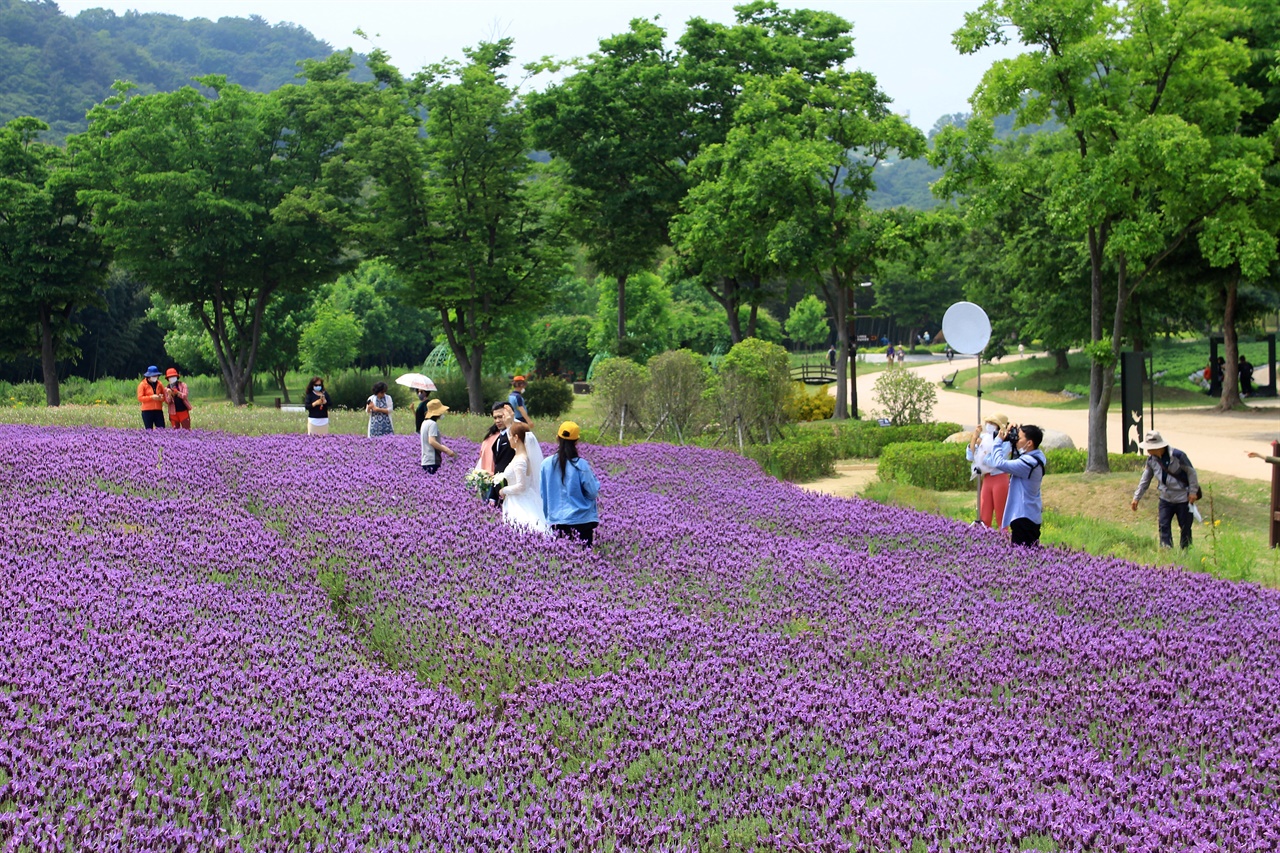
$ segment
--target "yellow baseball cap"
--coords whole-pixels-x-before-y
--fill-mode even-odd
[[[558,437],[567,440],[578,440],[580,437],[580,429],[579,425],[571,421],[566,421],[561,424],[557,433]]]

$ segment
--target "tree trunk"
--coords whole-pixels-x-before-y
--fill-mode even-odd
[[[1239,356],[1238,335],[1236,324],[1236,316],[1238,304],[1238,276],[1233,274],[1228,279],[1224,287],[1224,304],[1223,329],[1225,362],[1222,372],[1222,390],[1218,410],[1227,412],[1244,404],[1240,396],[1238,362]]]
[[[1069,369],[1068,352],[1066,348],[1050,350],[1055,360],[1055,372],[1064,372]]]
[[[1089,400],[1089,414],[1087,444],[1088,453],[1086,471],[1094,473],[1109,473],[1109,461],[1107,457],[1106,429],[1110,395],[1109,386],[1105,386],[1105,369],[1102,362],[1092,359],[1090,365]],[[1091,342],[1096,344],[1103,339],[1103,304],[1102,291],[1103,251],[1105,241],[1097,228],[1089,227],[1088,239],[1091,267],[1091,303],[1090,308]]]
[[[848,373],[848,361],[852,356],[850,341],[848,317],[849,311],[849,289],[841,282],[837,281],[833,286],[833,299],[829,301],[837,330],[836,399],[833,417],[837,420],[848,419],[849,383],[847,379]]]
[[[622,274],[617,277],[617,345],[615,355],[623,355],[623,342],[626,338],[626,283],[628,278],[628,274]]]
[[[438,309],[447,342],[463,374],[468,390],[468,405],[471,412],[478,414],[487,414],[481,380],[484,345],[476,345],[468,352],[457,333],[454,320],[450,317],[448,309],[440,306]]]
[[[56,351],[51,310],[47,304],[41,304],[39,311],[39,316],[41,335],[41,356],[43,380],[46,396],[46,405],[50,407],[60,406],[60,392],[56,362]]]
[[[271,372],[282,395],[283,404],[290,404],[290,399],[286,380],[287,374],[287,369],[282,368]]]
[[[748,337],[757,337],[758,305],[754,304],[749,305],[748,325],[746,335]]]

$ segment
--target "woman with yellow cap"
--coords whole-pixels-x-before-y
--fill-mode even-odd
[[[580,539],[588,548],[593,545],[594,531],[599,521],[597,501],[600,485],[589,463],[579,456],[577,445],[580,435],[580,428],[575,422],[567,421],[561,424],[557,432],[558,446],[556,455],[541,467],[541,489],[544,515],[557,536]]]

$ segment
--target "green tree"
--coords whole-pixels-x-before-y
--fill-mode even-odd
[[[964,130],[945,128],[935,142],[936,161],[949,164],[941,189],[961,189],[988,181],[993,117],[1012,112],[1021,126],[1055,120],[1064,142],[1034,164],[1044,170],[1034,185],[1044,188],[1045,219],[1085,244],[1090,262],[1090,350],[1096,354],[1090,373],[1088,471],[1107,472],[1107,418],[1129,300],[1177,247],[1216,214],[1256,191],[1264,162],[1258,149],[1237,134],[1242,117],[1258,103],[1258,96],[1236,79],[1250,62],[1245,44],[1228,38],[1240,11],[1219,0],[1122,0],[987,0],[953,36],[958,49],[967,54],[1014,37],[1029,50],[1014,58],[995,62],[987,71],[973,98],[977,115]],[[1212,245],[1211,229],[1200,238],[1202,245]]]
[[[299,342],[299,354],[305,370],[324,376],[329,376],[350,366],[356,357],[363,331],[354,314],[326,303],[317,310],[315,318],[302,331]]]
[[[746,442],[757,440],[770,443],[785,422],[788,400],[792,391],[788,355],[780,345],[749,338],[734,345],[721,361],[719,394],[722,422],[725,428],[734,430],[740,447]]]
[[[680,77],[677,57],[664,46],[665,30],[650,20],[633,19],[627,32],[600,40],[600,50],[576,66],[573,74],[527,99],[534,145],[552,153],[557,168],[572,188],[566,199],[567,211],[591,263],[614,282],[614,340],[603,348],[621,354],[627,341],[630,304],[627,288],[631,275],[651,268],[659,250],[667,241],[667,225],[685,190],[684,164],[690,159],[693,142],[686,131],[692,91]]]
[[[593,353],[610,352],[615,346],[622,345],[626,356],[643,362],[652,356],[670,348],[672,325],[671,314],[672,302],[669,285],[655,273],[646,271],[632,276],[629,294],[631,318],[625,338],[620,341],[615,337],[612,320],[616,312],[616,300],[620,291],[611,277],[601,276],[597,282],[599,290],[596,319],[588,342]]]
[[[25,116],[0,127],[0,328],[8,328],[0,337],[10,355],[24,353],[39,354],[47,406],[60,405],[57,359],[79,354],[71,344],[76,330],[71,319],[77,308],[100,299],[99,292],[105,281],[110,254],[92,225],[89,206],[79,200],[78,193],[84,185],[84,175],[73,158],[60,148],[40,143],[36,137],[48,126],[36,119]]]
[[[174,304],[190,306],[210,337],[219,369],[232,400],[241,405],[252,377],[267,307],[279,294],[328,282],[354,263],[345,250],[347,213],[360,188],[344,165],[341,141],[354,124],[360,90],[345,77],[351,66],[348,56],[336,55],[323,63],[308,63],[306,84],[287,86],[268,95],[253,94],[215,75],[199,79],[210,95],[190,87],[171,93],[132,96],[130,84],[118,85],[118,94],[90,111],[90,131],[71,141],[92,169],[93,188],[82,195],[95,206],[105,238],[115,248],[117,259]]]
[[[875,164],[891,150],[918,157],[924,150],[923,134],[888,109],[888,100],[870,73],[833,70],[811,80],[797,72],[749,81],[739,104],[734,124],[724,144],[722,179],[735,186],[739,197],[755,196],[759,223],[742,237],[754,245],[743,249],[769,261],[781,271],[816,284],[824,296],[839,337],[837,372],[845,376],[850,350],[851,288],[872,276],[879,263],[906,243],[907,232],[896,212],[873,213],[867,205]],[[836,418],[848,417],[847,382],[837,384]]]
[[[355,315],[363,330],[356,359],[362,367],[376,366],[385,375],[394,364],[420,364],[433,348],[431,312],[411,303],[412,297],[394,268],[385,260],[365,260],[355,270],[322,289],[324,299]]]
[[[443,334],[466,379],[470,408],[479,413],[486,408],[481,382],[488,347],[499,343],[508,356],[523,352],[533,334],[531,322],[562,272],[564,221],[559,217],[560,183],[529,157],[524,114],[502,71],[510,61],[510,39],[464,51],[467,62],[449,62],[429,68],[412,80],[403,80],[377,51],[369,60],[384,88],[384,116],[356,135],[354,143],[377,190],[369,202],[363,232],[372,250],[386,258],[404,282],[414,301],[437,312]]]
[[[808,349],[814,348],[827,340],[830,333],[830,327],[827,316],[826,306],[814,294],[808,294],[792,307],[785,326],[788,337],[794,342]]]

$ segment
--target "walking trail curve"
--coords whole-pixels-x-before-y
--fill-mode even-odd
[[[1179,409],[1156,409],[1154,426],[1171,445],[1186,452],[1198,470],[1257,480],[1270,480],[1272,466],[1246,456],[1247,451],[1271,454],[1271,441],[1280,439],[1280,400],[1250,400],[1248,410],[1220,413],[1209,408]],[[1079,449],[1087,448],[1088,413],[1086,409],[1053,409],[999,404],[984,398],[982,402],[982,414],[1004,413],[1014,423],[1029,423],[1066,433]],[[933,410],[934,420],[956,422],[971,431],[977,418],[977,402],[975,396],[939,387],[938,401]],[[973,366],[974,358],[957,356],[953,365],[942,359],[907,362],[905,367],[936,384],[959,368]],[[1121,429],[1121,415],[1117,391],[1109,411],[1107,433],[1108,449],[1118,453]],[[873,389],[878,373],[857,377],[860,410],[866,413],[876,406]],[[990,366],[990,373],[1000,372],[1000,365]]]

